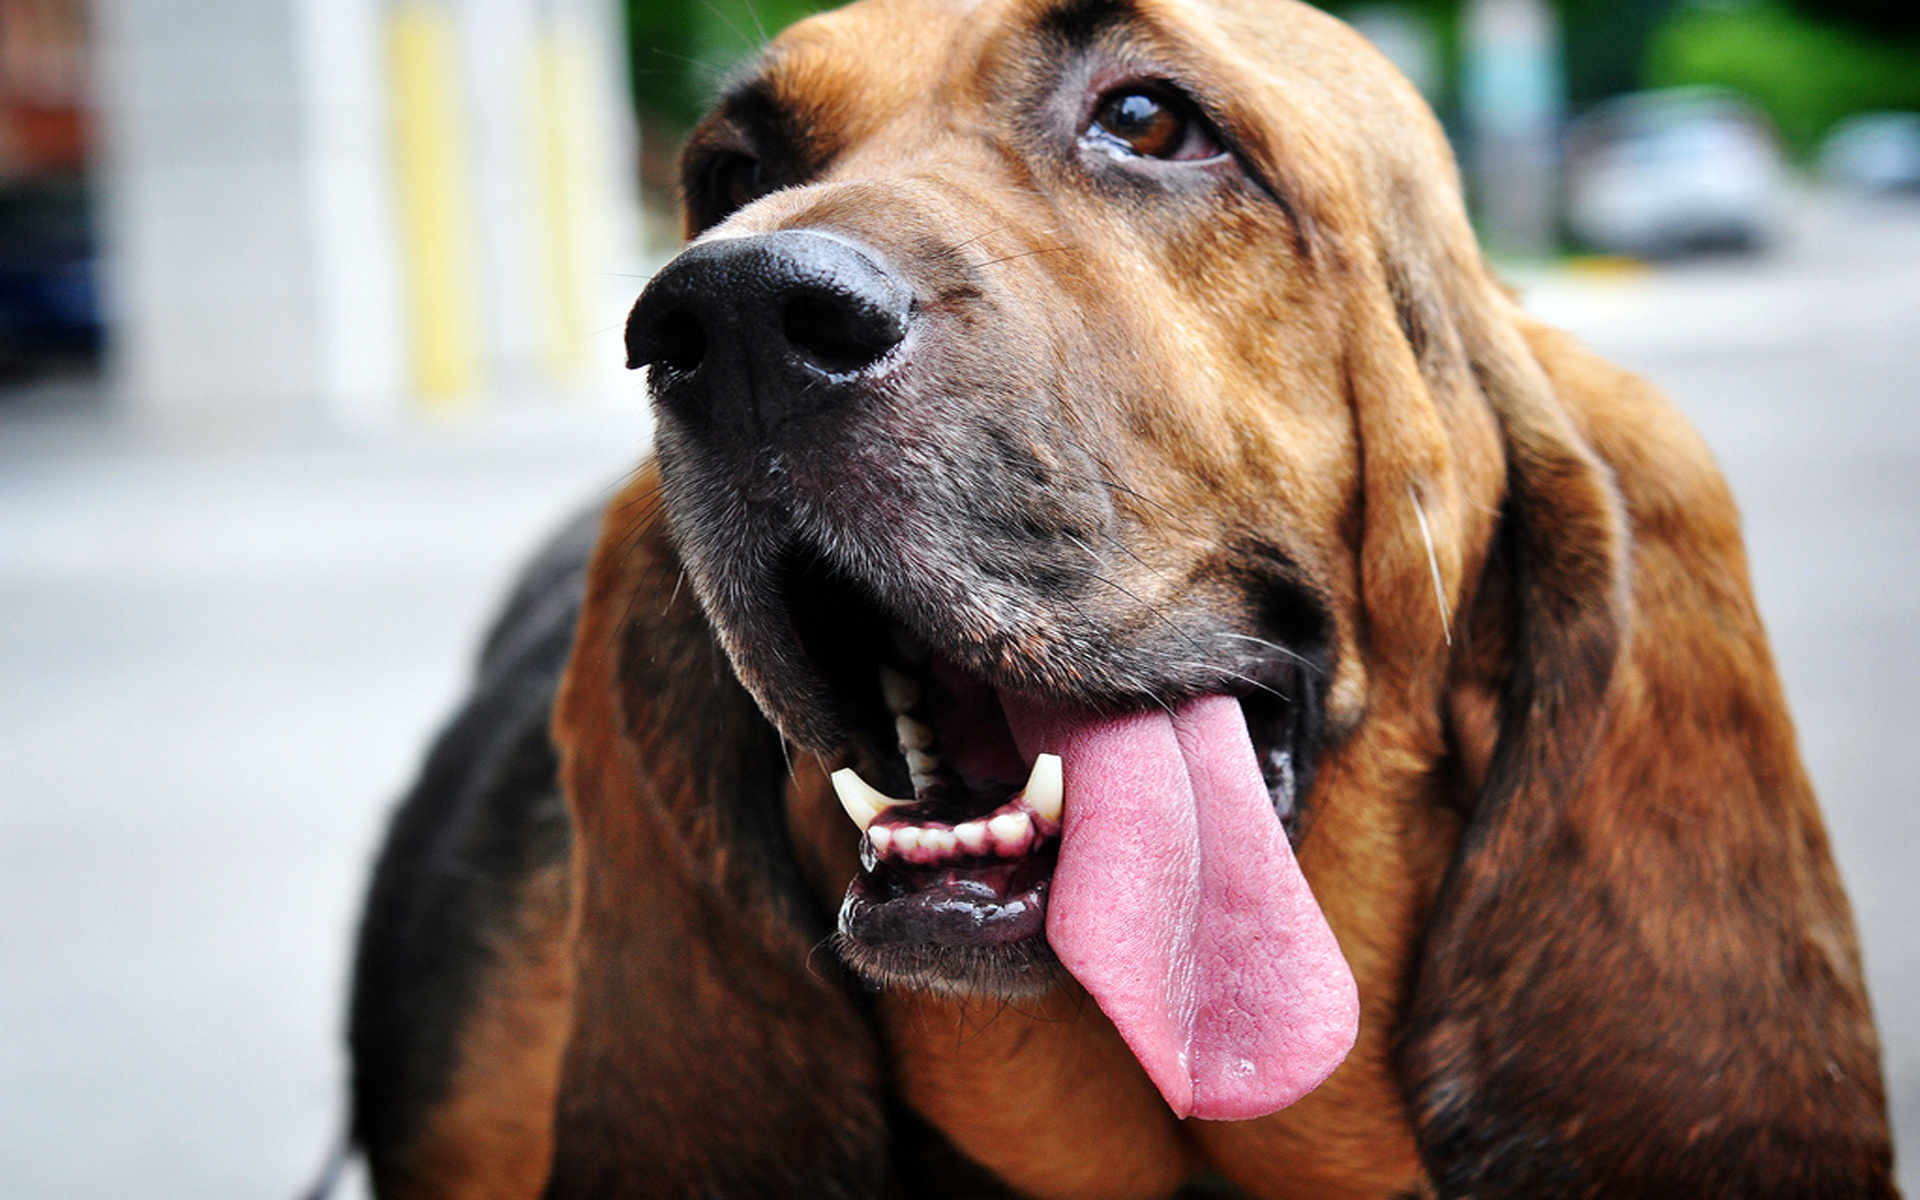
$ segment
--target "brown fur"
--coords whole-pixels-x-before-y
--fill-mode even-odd
[[[460,1032],[456,1073],[444,1102],[429,1112],[403,1170],[382,1175],[376,1182],[383,1197],[465,1197],[474,1200],[506,1200],[538,1194],[547,1179],[551,1110],[558,1091],[558,1060],[567,1040],[572,972],[568,955],[569,879],[565,873],[550,869],[529,882],[521,899],[522,923],[496,951],[499,959],[487,979],[487,988]]]
[[[1131,600],[1170,611],[1228,602],[1240,547],[1253,535],[1281,549],[1333,614],[1329,734],[1297,854],[1359,983],[1360,1042],[1332,1078],[1296,1106],[1248,1123],[1176,1122],[1104,1017],[1074,985],[1017,1005],[853,986],[817,939],[854,870],[854,839],[824,779],[839,760],[783,745],[748,692],[771,686],[729,629],[711,626],[658,512],[660,480],[650,468],[610,507],[554,729],[574,824],[570,1010],[542,983],[524,1019],[543,1028],[570,1013],[564,1057],[500,1047],[523,976],[503,976],[466,1048],[467,1077],[491,1111],[503,1073],[519,1071],[528,1113],[554,1112],[552,1131],[475,1134],[465,1156],[496,1155],[495,1184],[446,1185],[445,1196],[525,1194],[550,1158],[546,1196],[1019,1194],[1150,1199],[1211,1173],[1258,1197],[1893,1195],[1878,1055],[1847,912],[1749,590],[1734,506],[1704,447],[1653,389],[1522,316],[1479,259],[1441,133],[1409,88],[1345,27],[1285,0],[1144,1],[1114,9],[1102,46],[1207,86],[1268,195],[1240,186],[1174,213],[1088,186],[1014,136],[982,136],[1020,96],[1061,88],[1040,40],[1054,0],[866,0],[782,37],[758,74],[789,138],[781,189],[731,216],[693,204],[693,232],[830,228],[947,283],[984,288],[994,322],[949,380],[956,396],[989,377],[1062,379],[1035,426],[1066,428],[1116,480],[1126,555],[1107,564]],[[994,629],[978,611],[954,611],[1007,672],[1045,674],[1046,628]],[[744,136],[726,110],[695,137],[690,162]],[[941,437],[938,413],[898,415],[888,437]]]
[[[809,968],[809,946],[776,908],[765,864],[732,858],[710,795],[778,791],[779,749],[721,663],[689,597],[656,611],[671,585],[671,563],[655,529],[619,520],[630,502],[618,503],[590,572],[588,605],[556,716],[557,740],[568,749],[562,778],[576,814],[574,1035],[565,1059],[551,1195],[662,1194],[692,1171],[724,1180],[736,1160],[763,1160],[768,1146],[790,1146],[796,1185],[812,1170],[859,1170],[883,1136],[878,1055],[846,992]],[[759,742],[757,759],[726,753]],[[684,720],[704,731],[698,740],[682,733]],[[658,1094],[656,1079],[671,1081],[670,1099]]]

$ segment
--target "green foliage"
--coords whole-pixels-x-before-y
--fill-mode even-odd
[[[1679,0],[1548,0],[1561,22],[1568,98],[1575,109],[1641,87],[1642,60],[1648,37]],[[1461,0],[1398,0],[1421,14],[1440,36],[1440,50],[1449,77],[1439,105],[1444,113],[1449,110],[1458,82]],[[1343,18],[1379,0],[1320,0],[1320,6]]]
[[[829,0],[626,0],[634,101],[645,115],[676,129],[691,127],[732,75],[779,31],[800,18],[833,5]]]
[[[1555,0],[1563,31],[1568,99],[1575,109],[1642,87],[1642,65],[1648,40],[1661,21],[1675,6],[1676,0]]]
[[[1920,109],[1920,42],[1875,39],[1847,25],[1817,21],[1775,3],[1745,8],[1686,8],[1675,12],[1656,32],[1648,54],[1647,81],[1651,87],[1714,84],[1744,92],[1765,107],[1793,151],[1805,155],[1835,122],[1854,113],[1874,109]]]
[[[1826,19],[1849,23],[1867,33],[1897,38],[1920,37],[1920,5],[1911,0],[1792,0],[1792,7],[1815,19]]]

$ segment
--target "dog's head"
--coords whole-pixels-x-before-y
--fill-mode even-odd
[[[1405,719],[1409,749],[1431,749],[1462,581],[1476,571],[1505,491],[1497,418],[1460,318],[1499,302],[1478,264],[1442,135],[1417,95],[1357,34],[1303,5],[1027,0],[966,5],[870,0],[802,24],[779,40],[693,137],[682,166],[692,246],[650,283],[627,328],[631,363],[649,367],[666,504],[685,571],[740,678],[785,737],[850,768],[835,781],[865,836],[839,924],[844,957],[873,981],[1012,995],[1051,987],[1064,964],[1101,1001],[1177,1110],[1230,1116],[1271,1109],[1319,1081],[1353,1041],[1354,986],[1286,845],[1313,825],[1315,768],[1371,712]],[[1253,1057],[1301,1063],[1299,1075],[1247,1098],[1236,1074]],[[1251,1047],[1234,1025],[1290,1030],[1286,1047]]]
[[[631,362],[648,367],[671,549],[653,532],[648,475],[608,519],[555,723],[575,825],[577,977],[555,1163],[642,1171],[627,1098],[720,1060],[732,1089],[676,1099],[661,1130],[729,1123],[701,1168],[725,1174],[764,1131],[810,1122],[820,1136],[771,1159],[813,1179],[819,1153],[876,1167],[884,1068],[854,1003],[806,971],[794,876],[837,893],[842,956],[871,983],[995,997],[1084,985],[1175,1113],[1247,1118],[1289,1104],[1359,1048],[1315,1096],[1256,1128],[1257,1167],[1314,1162],[1326,1140],[1362,1148],[1316,1178],[1413,1179],[1412,1141],[1442,1194],[1783,1195],[1888,1194],[1884,1109],[1851,931],[1749,595],[1733,504],[1702,446],[1651,389],[1526,320],[1480,261],[1442,134],[1414,91],[1350,29],[1291,0],[864,0],[786,33],[695,134],[683,164],[691,246],[648,285],[627,328]],[[861,831],[824,824],[824,774],[783,771],[781,739],[819,755]]]

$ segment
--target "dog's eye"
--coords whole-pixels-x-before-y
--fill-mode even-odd
[[[1132,85],[1106,94],[1098,102],[1084,138],[1129,155],[1167,160],[1197,160],[1215,157],[1222,152],[1205,122],[1184,98],[1160,88]]]
[[[742,153],[727,153],[716,158],[707,169],[707,192],[719,213],[726,214],[745,206],[770,191],[760,158]]]

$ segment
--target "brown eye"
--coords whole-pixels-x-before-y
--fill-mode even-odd
[[[718,158],[709,169],[708,192],[721,213],[729,213],[754,201],[768,191],[761,162],[757,157],[731,152]]]
[[[1109,93],[1097,104],[1087,136],[1126,153],[1147,158],[1189,160],[1213,157],[1221,152],[1203,123],[1183,100],[1155,89],[1130,87]]]

